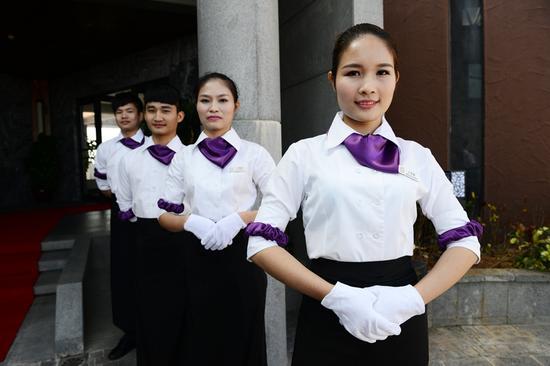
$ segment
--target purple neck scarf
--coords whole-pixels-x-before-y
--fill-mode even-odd
[[[119,140],[122,144],[128,148],[132,149],[132,150],[140,146],[142,146],[144,142],[144,138],[140,141],[142,142],[138,142],[129,137],[127,137]]]
[[[155,144],[157,145],[152,145],[148,147],[147,148],[147,149],[153,158],[154,158],[160,162],[165,165],[170,165],[171,161],[175,154],[176,153],[167,146]]]
[[[202,154],[210,161],[216,165],[223,169],[233,158],[238,151],[229,143],[221,137],[218,137],[213,139],[209,138],[206,138],[199,143],[198,147]]]
[[[379,135],[370,135],[363,136],[357,133],[353,133],[345,139],[343,143],[359,164],[363,165],[375,170],[390,173],[398,173],[399,159],[399,150],[396,144],[389,140]]]

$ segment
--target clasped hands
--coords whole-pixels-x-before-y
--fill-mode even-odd
[[[400,325],[415,315],[419,315],[425,313],[425,305],[421,296],[415,288],[410,285],[398,287],[382,286],[376,286],[361,288],[353,287],[337,282],[331,291],[322,299],[321,304],[336,313],[342,326],[351,334],[357,338],[366,342],[373,343],[379,340],[383,340],[392,335],[399,335],[401,331]]]
[[[192,232],[195,236],[201,240],[201,244],[208,250],[221,250],[232,244],[232,240],[246,224],[242,219],[239,214],[235,212],[223,218],[216,223],[209,219],[198,215],[192,214],[188,217],[184,226],[184,230]]]

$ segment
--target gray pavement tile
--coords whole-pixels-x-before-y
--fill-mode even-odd
[[[488,359],[493,363],[494,366],[539,366],[541,365],[538,361],[533,358],[529,357],[499,357],[495,358]]]
[[[526,325],[515,325],[516,328],[521,332],[527,332],[534,335],[534,336],[548,340],[549,343],[550,341],[550,324],[528,324]]]
[[[444,361],[444,365],[447,366],[493,366],[491,362],[485,358],[477,357],[479,358],[465,358],[453,360],[448,360]]]
[[[481,344],[480,346],[483,350],[484,354],[488,356],[499,355],[520,355],[529,353],[524,344],[497,343],[493,343],[491,344]]]
[[[541,365],[546,366],[550,366],[550,354],[548,355],[536,355],[532,357],[537,360]]]

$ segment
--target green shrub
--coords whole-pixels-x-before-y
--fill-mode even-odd
[[[550,271],[550,228],[546,226],[538,227],[527,227],[522,224],[518,224],[510,234],[509,244],[516,245],[519,253],[516,259],[515,265],[520,268],[530,269],[544,271]]]

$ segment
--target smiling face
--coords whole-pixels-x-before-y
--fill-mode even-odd
[[[170,141],[176,134],[177,126],[183,119],[184,115],[183,111],[177,111],[177,107],[172,104],[157,102],[148,102],[145,107],[145,118],[147,125],[151,132],[155,143],[164,144]]]
[[[235,102],[233,94],[225,82],[219,79],[209,79],[200,89],[198,93],[196,107],[198,115],[206,135],[212,138],[221,136],[231,129],[233,119],[235,113],[239,107],[239,101]]]
[[[123,135],[131,135],[136,132],[139,128],[142,118],[142,113],[138,109],[133,103],[129,103],[119,107],[115,111],[115,118],[117,126],[119,127]]]
[[[367,34],[359,37],[352,41],[342,54],[338,65],[336,76],[329,72],[329,78],[333,83],[336,91],[338,104],[344,115],[343,118],[344,122],[357,131],[364,134],[373,132],[381,123],[382,117],[391,104],[398,77],[395,69],[394,58],[384,41],[375,35]]]

